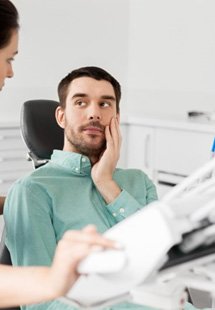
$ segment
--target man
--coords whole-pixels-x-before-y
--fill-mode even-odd
[[[120,153],[121,139],[119,125],[119,103],[121,95],[120,85],[112,76],[101,68],[93,67],[85,67],[73,71],[60,82],[58,89],[60,104],[56,111],[56,118],[58,123],[64,130],[64,146],[63,151],[55,150],[49,163],[35,171],[30,175],[17,182],[9,193],[5,206],[5,218],[7,230],[7,245],[11,253],[13,264],[18,265],[28,265],[37,264],[50,265],[57,243],[67,229],[80,229],[89,223],[95,225],[101,234],[111,227],[151,202],[157,199],[155,186],[142,171],[133,169],[125,170],[116,168]],[[55,302],[31,306],[31,309],[71,309],[70,306]],[[112,307],[118,309],[125,308],[125,304]],[[136,309],[137,305],[126,305],[131,309]]]

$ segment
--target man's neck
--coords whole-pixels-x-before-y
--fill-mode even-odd
[[[97,162],[99,161],[99,157],[97,156],[89,156],[89,159],[92,165],[92,166]]]
[[[72,147],[68,147],[70,148],[64,146],[63,151],[67,151],[76,153],[87,156],[89,159],[92,165],[93,166],[97,161],[98,163],[98,161],[100,157],[100,154],[99,156],[97,155],[91,155],[93,156],[83,154],[77,150]]]

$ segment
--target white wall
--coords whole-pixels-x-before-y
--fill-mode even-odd
[[[58,82],[70,71],[81,66],[90,65],[95,65],[100,66],[111,72],[123,85],[127,74],[128,54],[129,0],[31,0],[15,0],[13,1],[19,10],[21,26],[19,54],[14,62],[15,76],[12,80],[7,81],[3,92],[0,93],[0,122],[5,121],[18,121],[21,104],[26,100],[40,98],[48,98],[57,99],[57,95],[56,91]]]
[[[215,0],[131,0],[130,5],[129,61],[128,84],[128,99],[130,111],[142,112],[142,114],[171,115],[183,116],[188,109],[192,109],[215,110],[215,20],[214,16],[215,8]]]
[[[0,121],[18,121],[20,108],[23,101],[34,98],[50,98],[57,99],[56,90],[59,80],[72,69],[86,65],[96,65],[104,67],[119,79],[123,87],[122,111],[140,115],[152,115],[180,117],[185,115],[188,109],[215,110],[215,0],[209,0],[59,0],[13,0],[20,12],[21,23],[20,44],[20,51],[14,64],[15,70],[15,78],[7,82],[4,91],[0,93]]]

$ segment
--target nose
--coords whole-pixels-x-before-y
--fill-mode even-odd
[[[88,119],[91,120],[97,120],[95,121],[101,120],[101,112],[99,106],[95,104],[93,104],[89,106],[88,115]]]
[[[11,64],[10,64],[7,71],[7,76],[8,78],[12,78],[14,75],[13,69]]]

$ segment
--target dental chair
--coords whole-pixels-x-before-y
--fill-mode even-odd
[[[53,149],[63,149],[64,133],[63,129],[59,127],[56,121],[55,116],[55,110],[59,104],[57,101],[49,100],[32,100],[26,101],[23,105],[21,112],[21,118],[20,122],[22,137],[29,150],[28,154],[30,161],[31,159],[35,168],[45,164],[50,158],[53,151]]]
[[[32,161],[34,168],[38,168],[48,162],[51,156],[53,149],[63,149],[63,142],[64,138],[63,129],[60,128],[56,122],[55,117],[55,111],[58,105],[58,101],[39,99],[41,100],[31,100],[24,102],[21,112],[20,124],[22,137],[28,149],[28,159]],[[5,228],[4,228],[0,244],[0,264],[12,265],[10,254],[5,244],[5,236],[6,232]],[[20,307],[14,307],[12,308],[0,308],[0,310],[20,310]]]

